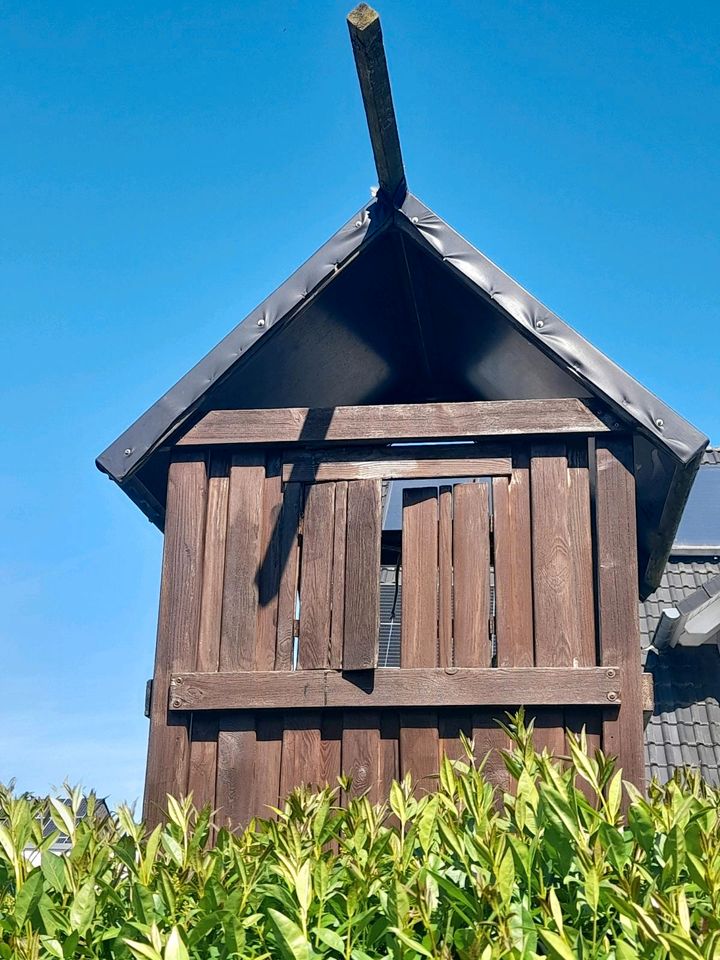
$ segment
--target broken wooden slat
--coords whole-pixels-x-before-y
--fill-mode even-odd
[[[152,827],[162,819],[168,793],[178,797],[187,793],[189,756],[190,750],[187,719],[169,716],[166,689],[170,674],[196,661],[199,637],[202,591],[205,529],[208,485],[204,455],[198,454],[170,462],[167,497],[168,510],[164,544],[162,579],[154,675],[150,714],[150,730],[144,804],[144,819]]]
[[[381,489],[381,482],[377,480],[359,480],[349,483],[347,491],[347,536],[344,577],[345,583],[343,670],[365,670],[377,667],[380,614]]]
[[[490,666],[492,658],[489,631],[490,597],[489,495],[487,483],[456,484],[453,491],[453,558],[454,580],[454,645],[455,663],[459,666]]]
[[[345,675],[335,670],[255,671],[198,674],[189,672],[172,676],[169,708],[176,711],[338,707],[342,708],[488,705],[497,706],[536,705],[604,705],[620,703],[620,673],[615,666],[584,668],[378,668],[367,676]]]
[[[335,495],[335,484],[313,484],[306,488],[300,582],[300,620],[298,662],[300,669],[313,669],[327,667],[329,663],[331,617]]]
[[[522,400],[354,406],[323,409],[293,408],[209,411],[177,441],[178,446],[224,444],[293,443],[315,444],[330,441],[463,439],[502,436],[580,433],[595,434],[618,428],[617,422],[610,415],[597,413],[583,399]]]

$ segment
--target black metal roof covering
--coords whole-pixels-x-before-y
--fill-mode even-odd
[[[379,194],[346,223],[316,254],[229,333],[216,347],[115,441],[97,460],[98,467],[114,479],[155,523],[162,527],[169,448],[176,436],[206,410],[295,406],[312,407],[435,400],[480,400],[597,397],[604,401],[634,435],[641,589],[645,593],[658,582],[707,438],[595,348],[488,259],[406,189],[398,142],[383,145],[374,134],[385,132],[390,90],[376,66],[364,72],[356,34],[375,31],[367,56],[384,62],[378,17],[363,4],[353,41],[380,182]],[[369,99],[365,85],[376,83]]]

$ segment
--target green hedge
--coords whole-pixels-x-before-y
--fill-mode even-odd
[[[195,813],[190,802],[168,799],[170,823],[147,836],[126,808],[102,824],[88,819],[76,825],[71,811],[57,800],[40,801],[0,794],[0,958],[136,958],[142,960],[237,958],[347,958],[461,958],[469,960],[552,958],[720,958],[720,793],[689,773],[664,787],[652,786],[648,801],[626,786],[631,801],[626,822],[621,818],[621,778],[601,753],[589,759],[581,741],[571,743],[571,761],[563,765],[533,751],[531,734],[519,716],[509,724],[514,746],[504,759],[515,782],[515,794],[497,798],[477,763],[444,761],[436,791],[415,800],[410,782],[394,785],[388,809],[359,798],[340,809],[337,792],[296,791],[276,820],[261,821],[238,837],[220,829],[213,847],[210,811]],[[73,840],[68,856],[54,856],[39,831],[38,818],[48,814]],[[39,866],[21,852],[31,844],[41,849]]]

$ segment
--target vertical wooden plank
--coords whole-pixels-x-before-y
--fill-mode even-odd
[[[258,598],[256,661],[256,670],[272,670],[275,666],[280,565],[280,516],[282,504],[282,459],[278,456],[270,456],[267,462],[266,475],[263,487],[260,556],[257,578]]]
[[[549,753],[558,758],[564,756],[565,750],[564,713],[562,709],[544,709],[536,712],[535,719],[535,725],[534,742],[536,750],[541,753],[546,748]]]
[[[380,614],[381,489],[381,479],[351,481],[347,490],[347,526],[349,533],[346,545],[343,670],[365,670],[377,667]]]
[[[348,481],[340,481],[336,485],[333,554],[332,606],[331,617],[330,657],[329,664],[331,668],[338,669],[342,668],[345,613],[345,580],[348,492]]]
[[[452,487],[448,485],[441,485],[439,491],[438,578],[439,633],[439,666],[450,666],[454,664],[453,629],[453,580]]]
[[[297,787],[302,784],[317,786],[323,778],[321,744],[322,717],[317,711],[286,712],[284,724],[280,786],[281,802]]]
[[[473,737],[473,725],[471,712],[464,710],[455,710],[445,709],[439,716],[439,726],[440,752],[453,760],[460,759],[466,759],[466,754],[460,738],[462,732],[470,741]]]
[[[261,713],[256,715],[255,758],[252,788],[252,807],[254,816],[269,818],[274,815],[270,807],[277,807],[279,802],[281,761],[283,738],[283,727],[282,716],[272,713]]]
[[[403,494],[402,541],[402,630],[401,663],[402,667],[435,666],[437,661],[438,611],[437,596],[438,558],[438,492],[436,487],[406,489]]]
[[[454,644],[456,665],[487,667],[491,665],[492,653],[489,633],[490,595],[489,497],[487,483],[465,483],[456,485],[453,492],[453,552],[454,574]]]
[[[188,457],[184,455],[170,463],[168,482],[166,520],[156,649],[144,802],[144,818],[151,828],[163,818],[167,793],[180,797],[187,792],[189,755],[188,722],[184,717],[170,717],[168,713],[168,695],[170,675],[174,672],[185,670],[196,661],[199,636],[203,573],[204,545],[208,482],[204,457],[200,452]]]
[[[592,533],[589,521],[589,501],[587,469],[578,465],[579,459],[573,454],[573,466],[569,470],[565,445],[533,445],[531,467],[532,511],[532,538],[536,666],[580,666],[594,663],[595,648],[592,585],[588,599],[588,569],[592,571]]]
[[[191,747],[188,782],[188,794],[192,794],[194,805],[198,810],[208,806],[215,810],[216,804],[215,792],[216,778],[218,725],[217,718],[211,714],[199,713],[191,714]]]
[[[368,795],[370,802],[375,803],[380,801],[380,781],[381,777],[380,760],[380,712],[372,710],[344,711],[342,745],[342,765],[343,773],[352,778],[350,796]]]
[[[257,670],[258,573],[260,561],[262,504],[265,475],[264,457],[254,454],[233,454],[230,476],[226,553],[221,636],[220,665],[221,670]]]
[[[438,608],[437,589],[438,567],[438,488],[406,488],[403,497],[402,545],[402,622],[401,667],[435,666],[438,659]],[[399,755],[401,776],[411,772],[419,793],[434,787],[439,757],[439,742],[436,711],[401,711]]]
[[[487,779],[501,791],[509,791],[511,784],[511,779],[503,760],[501,751],[510,749],[510,740],[498,724],[498,720],[506,720],[500,707],[474,711],[472,716],[474,749],[477,761],[484,761],[484,772]]]
[[[333,788],[337,788],[337,782],[342,770],[343,717],[340,711],[325,710],[322,715],[321,732],[320,783],[323,786],[327,785]]]
[[[385,710],[381,712],[380,727],[380,795],[383,800],[388,797],[392,783],[400,778],[399,744],[400,732],[400,719],[397,711]]]
[[[213,453],[209,470],[207,513],[203,569],[203,579],[199,639],[196,661],[196,671],[211,672],[218,670],[221,634],[223,589],[227,531],[229,483],[229,463],[226,454]]]
[[[255,726],[253,713],[243,711],[223,716],[218,734],[216,800],[218,812],[218,822],[222,825],[234,830],[243,828],[255,814],[252,786],[255,767]]]
[[[640,789],[644,787],[641,656],[638,611],[638,585],[634,463],[631,439],[598,439],[596,447],[596,481],[595,485],[598,595],[600,644],[602,663],[619,666],[621,679],[621,705],[618,710],[605,712],[603,722],[603,748],[605,752],[617,755],[625,777]]]
[[[531,528],[529,459],[526,451],[516,444],[513,449],[513,470],[511,478],[497,477],[492,480],[493,504],[497,655],[497,663],[499,667],[534,666]]]
[[[329,663],[334,527],[335,483],[320,483],[307,485],[304,512],[300,594],[299,665],[301,669],[325,668]]]
[[[291,670],[293,665],[294,627],[296,611],[299,569],[299,531],[302,506],[302,484],[292,482],[285,485],[284,493],[279,522],[279,582],[275,670]]]

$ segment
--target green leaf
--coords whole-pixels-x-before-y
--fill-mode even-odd
[[[41,861],[41,869],[48,887],[56,891],[61,892],[65,889],[66,884],[65,865],[64,859],[48,850],[42,852]]]
[[[426,957],[430,958],[432,960],[433,954],[422,944],[411,937],[399,928],[395,927],[389,928],[390,932],[409,948]]]
[[[164,960],[189,960],[189,955],[186,947],[181,937],[177,926],[173,926],[164,951]]]
[[[284,948],[284,952],[295,960],[312,960],[316,955],[307,939],[298,925],[275,909],[269,908],[268,913],[279,935],[280,945]]]
[[[28,877],[23,884],[17,895],[15,902],[14,918],[18,927],[22,927],[37,905],[43,892],[43,887],[44,879],[40,869],[35,869]]]
[[[562,937],[547,929],[541,928],[539,931],[540,936],[550,951],[550,955],[560,958],[560,960],[578,960],[575,953]]]
[[[73,901],[70,911],[69,917],[72,928],[76,930],[82,935],[85,933],[93,918],[96,904],[96,897],[94,880],[91,879],[85,882],[80,888]]]
[[[65,803],[53,797],[49,797],[49,802],[55,815],[53,818],[55,824],[60,831],[68,835],[68,837],[73,838],[75,831],[75,823],[74,818],[70,809]]]
[[[153,946],[133,940],[125,939],[124,942],[138,960],[164,960]]]
[[[345,950],[345,945],[343,940],[334,930],[327,928],[321,928],[316,931],[317,938],[327,946],[336,951],[342,956],[344,956]]]

